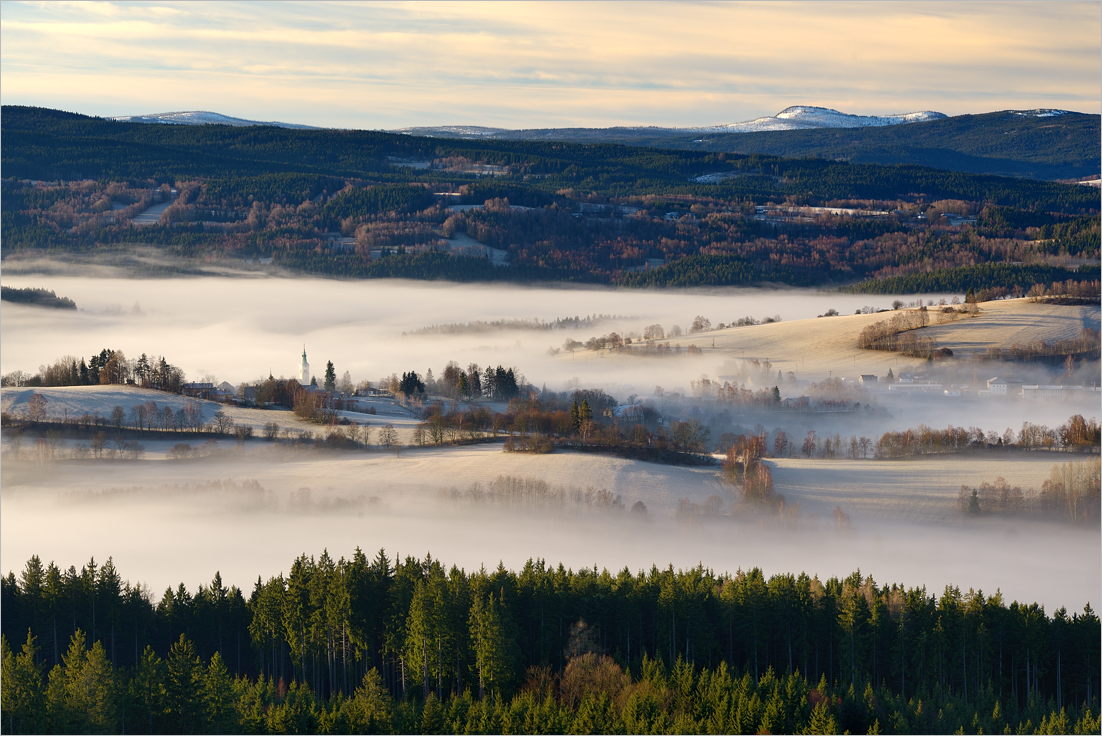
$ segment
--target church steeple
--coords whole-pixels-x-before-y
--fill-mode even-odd
[[[307,359],[305,344],[303,347],[302,359],[300,367],[298,381],[303,385],[310,385],[310,368]]]

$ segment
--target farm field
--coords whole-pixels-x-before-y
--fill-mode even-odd
[[[769,360],[776,370],[791,371],[802,377],[817,380],[831,376],[855,376],[868,373],[884,376],[890,368],[895,374],[921,366],[925,361],[886,351],[857,349],[858,336],[865,327],[892,317],[892,312],[873,314],[854,314],[713,330],[659,341],[666,344],[696,345],[709,357],[720,358]],[[937,339],[940,346],[952,349],[956,357],[965,358],[993,347],[1006,348],[1018,343],[1049,342],[1077,337],[1083,327],[1099,330],[1100,311],[1098,306],[1070,306],[1031,303],[1024,298],[983,303],[981,314],[974,318],[962,317],[951,323],[938,326],[936,313],[931,310],[931,326],[917,331],[917,335],[928,334]]]
[[[783,458],[770,460],[777,493],[783,494],[788,502],[799,501],[801,512],[828,518],[836,505],[855,519],[889,519],[903,521],[961,524],[966,521],[959,513],[957,498],[961,485],[972,487],[1003,477],[1012,485],[1038,489],[1048,477],[1054,464],[1083,459],[1080,455],[1014,452],[996,455],[940,456],[885,460],[807,459]]]

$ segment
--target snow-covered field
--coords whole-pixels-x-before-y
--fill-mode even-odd
[[[695,344],[717,358],[745,358],[768,359],[777,369],[817,380],[830,376],[856,376],[866,373],[885,375],[890,367],[895,374],[921,366],[923,361],[889,352],[857,349],[858,336],[866,326],[892,318],[892,313],[844,314],[838,316],[715,330],[663,341],[682,345]],[[994,347],[1004,347],[1038,340],[1049,342],[1076,337],[1083,327],[1099,328],[1100,309],[1097,305],[1071,306],[1031,303],[1024,298],[984,303],[980,316],[937,325],[937,313],[931,310],[931,326],[914,333],[935,336],[939,344],[965,356]]]
[[[957,512],[958,493],[962,484],[974,487],[1002,476],[1009,482],[1024,489],[1039,489],[1055,464],[1082,458],[1047,454],[1011,454],[1001,455],[923,457],[882,461],[858,460],[815,460],[788,458],[770,460],[777,493],[783,494],[789,502],[799,501],[801,512],[828,518],[838,504],[856,520],[874,519],[930,523],[948,522],[956,525],[964,521]]]
[[[5,388],[0,391],[0,409],[15,416],[26,416],[28,398],[36,393],[46,398],[46,414],[51,421],[77,420],[86,415],[109,418],[115,406],[123,407],[129,424],[131,407],[152,402],[161,410],[167,407],[179,412],[188,402],[199,407],[203,423],[209,423],[217,412],[222,411],[233,420],[235,426],[251,426],[258,435],[268,423],[275,423],[283,434],[309,432],[324,436],[325,428],[301,419],[291,411],[283,409],[254,409],[189,398],[180,395],[136,387],[111,385],[33,388]],[[408,442],[412,428],[421,421],[414,413],[390,400],[377,399],[366,403],[377,409],[375,414],[347,411],[337,413],[355,424],[379,427],[389,423],[397,429],[402,440]],[[156,440],[146,448],[153,452],[168,440]]]
[[[1035,341],[1052,342],[1077,338],[1084,327],[1098,331],[1100,324],[1100,305],[1072,306],[1030,303],[1026,298],[983,303],[981,315],[974,319],[963,319],[943,325],[936,325],[936,317],[931,318],[931,325],[921,332],[933,337],[962,357],[983,353],[990,347],[1004,348],[1017,344],[1027,345]]]

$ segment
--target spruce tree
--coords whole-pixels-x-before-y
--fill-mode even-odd
[[[335,390],[336,386],[336,381],[335,368],[333,362],[328,360],[326,367],[324,377],[324,389],[331,392]]]

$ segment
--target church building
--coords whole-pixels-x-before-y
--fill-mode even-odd
[[[310,375],[310,367],[307,358],[306,351],[304,346],[301,363],[299,370],[298,380],[301,385],[310,385],[311,376]]]

